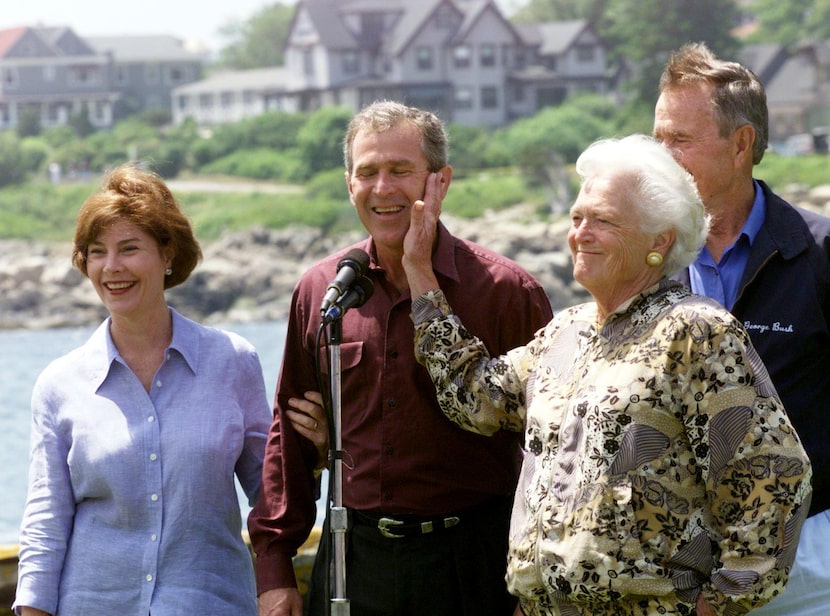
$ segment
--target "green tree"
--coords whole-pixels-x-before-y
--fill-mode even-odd
[[[85,103],[78,111],[70,115],[67,122],[77,136],[83,138],[92,134],[95,130],[89,118],[89,111],[87,106]]]
[[[605,10],[609,0],[527,0],[529,1],[516,11],[511,20],[517,23],[533,23],[551,21],[561,21],[577,19],[586,19],[592,23],[598,23]]]
[[[689,42],[705,42],[716,55],[725,58],[735,58],[741,46],[730,32],[738,21],[738,8],[735,0],[610,0],[607,11],[598,30],[613,51],[614,57],[625,60],[638,68],[639,76],[633,79],[631,85],[633,93],[644,101],[654,100],[660,73],[670,52]]]
[[[753,41],[777,42],[791,48],[800,42],[811,39],[816,40],[827,40],[830,36],[830,0],[789,0],[785,3],[778,0],[754,0],[748,7],[758,20],[760,29],[749,38]]]
[[[321,171],[335,168],[343,165],[343,156],[342,141],[349,122],[353,114],[351,110],[345,107],[325,107],[312,114],[299,132],[297,142],[299,156],[306,171],[306,179]]]
[[[704,41],[719,57],[734,58],[740,47],[730,30],[738,23],[739,13],[736,0],[528,0],[527,4],[515,14],[513,21],[522,22],[548,21],[581,18],[588,20],[607,46],[609,61],[616,64],[627,64],[635,74],[630,84],[631,94],[644,101],[654,101],[659,76],[668,53],[688,42]],[[830,0],[813,0],[817,2],[830,2]],[[756,0],[774,2],[781,0]]]
[[[20,183],[24,181],[28,171],[23,160],[24,156],[20,140],[12,133],[7,131],[5,132],[0,132],[0,187]]]
[[[16,128],[17,136],[21,138],[39,135],[42,129],[40,118],[40,110],[37,106],[31,105],[25,105],[20,112]]]
[[[284,65],[283,50],[289,27],[296,7],[278,2],[261,9],[245,22],[233,21],[220,28],[219,34],[231,42],[219,51],[219,65],[236,70]]]

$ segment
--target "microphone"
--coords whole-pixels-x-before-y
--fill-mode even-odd
[[[354,285],[343,294],[325,313],[322,320],[323,324],[328,324],[334,321],[341,319],[349,309],[361,306],[370,298],[374,290],[374,286],[371,280],[367,276],[362,276],[355,281]]]
[[[326,292],[322,301],[320,310],[323,315],[354,282],[365,274],[368,268],[369,262],[369,256],[365,251],[356,248],[349,251],[338,264],[337,268],[338,272],[335,278],[328,286]]]

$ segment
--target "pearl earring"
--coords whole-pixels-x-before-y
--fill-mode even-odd
[[[172,268],[169,267],[165,269],[165,274],[166,276],[170,276],[171,275],[173,271]]]
[[[647,254],[646,260],[647,264],[652,267],[658,267],[662,265],[663,261],[663,256],[659,252],[653,251]]]

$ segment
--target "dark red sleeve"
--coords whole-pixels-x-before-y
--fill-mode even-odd
[[[274,416],[266,447],[260,496],[248,518],[248,528],[256,559],[255,569],[258,594],[276,588],[297,587],[292,561],[298,549],[306,540],[316,520],[317,481],[313,474],[317,453],[312,443],[295,432],[285,413],[288,399],[292,397],[302,398],[304,391],[318,391],[313,355],[313,331],[309,349],[309,312],[303,305],[303,296],[298,287],[293,296],[282,364],[274,405]]]

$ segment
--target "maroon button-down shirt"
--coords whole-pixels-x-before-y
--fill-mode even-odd
[[[437,402],[434,387],[425,369],[414,358],[410,294],[396,291],[375,261],[371,238],[320,261],[301,277],[293,295],[282,366],[276,394],[274,419],[267,446],[260,500],[249,517],[249,530],[257,558],[257,591],[296,585],[291,561],[316,520],[314,466],[318,455],[310,442],[295,432],[285,414],[289,397],[302,398],[304,391],[319,390],[314,353],[321,353],[325,367],[325,350],[315,348],[320,321],[320,304],[328,283],[335,277],[338,263],[348,249],[359,246],[372,256],[369,275],[374,283],[374,293],[363,306],[348,311],[343,318],[340,350],[343,459],[343,502],[346,507],[373,512],[437,515],[459,511],[498,495],[511,494],[515,487],[520,460],[520,434],[501,432],[489,438],[461,430],[444,416]],[[482,247],[454,237],[439,224],[437,249],[432,262],[442,290],[468,330],[483,340],[493,357],[525,343],[553,317],[548,299],[538,282],[515,263]],[[328,375],[323,375],[323,386],[328,387]]]

